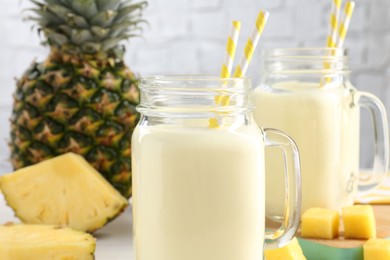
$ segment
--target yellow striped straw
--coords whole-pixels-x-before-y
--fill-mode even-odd
[[[337,47],[340,48],[343,46],[346,36],[350,23],[353,13],[355,6],[355,2],[353,1],[349,1],[345,4],[343,16],[341,23],[339,27],[338,34]]]
[[[337,41],[337,34],[339,19],[340,12],[341,8],[341,4],[342,0],[332,0],[332,4],[330,18],[330,25],[327,40],[327,47],[333,48],[331,47],[336,47]]]
[[[241,24],[241,22],[237,21],[233,21],[232,23],[232,27],[227,41],[226,48],[226,52],[225,56],[224,63],[222,66],[221,74],[221,78],[229,78],[231,74],[231,72],[233,65],[234,58],[240,30]]]
[[[335,48],[337,44],[338,35],[339,19],[342,1],[343,0],[332,0],[331,10],[330,17],[330,24],[327,39],[327,47],[331,48]],[[325,77],[325,82],[321,82],[321,86],[323,86],[327,83],[331,83],[332,79],[331,77]],[[324,63],[324,68],[326,69],[330,69],[331,67],[331,63],[327,62]]]
[[[237,21],[233,21],[232,23],[232,27],[227,40],[226,47],[226,52],[223,65],[222,66],[220,77],[223,78],[230,78],[234,60],[239,35],[241,26],[241,22]],[[222,101],[223,97],[221,96],[216,96],[215,100],[216,104],[220,104]]]
[[[222,66],[220,77],[223,78],[230,78],[234,60],[236,49],[237,44],[241,26],[241,22],[237,21],[233,21],[231,31],[230,31],[226,45],[226,52],[223,65]],[[226,102],[227,96],[221,96],[219,95],[215,97],[215,102],[217,105]],[[209,121],[209,127],[214,128],[218,127],[219,125],[217,118],[210,118]]]
[[[234,73],[234,77],[242,77],[244,76],[246,72],[253,55],[255,49],[257,45],[269,16],[269,12],[262,10],[261,10],[258,15],[256,20],[256,24],[255,28],[252,33],[251,36],[248,40],[244,49],[244,53],[240,60],[239,64],[236,68]]]

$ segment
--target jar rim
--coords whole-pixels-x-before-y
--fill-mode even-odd
[[[304,47],[300,48],[296,47],[294,48],[267,48],[262,50],[262,54],[265,58],[288,57],[309,57],[327,59],[348,60],[348,50],[345,48],[340,48],[318,47]]]
[[[185,74],[181,75],[160,75],[141,78],[139,86],[141,95],[141,101],[137,108],[138,111],[145,115],[163,115],[168,114],[171,116],[181,116],[191,114],[202,116],[218,113],[243,113],[250,110],[250,102],[249,95],[253,90],[250,79],[245,77],[241,78],[223,78],[213,75],[191,74]]]
[[[246,77],[238,77],[222,78],[218,76],[209,74],[157,74],[159,75],[147,76],[143,77],[140,79],[140,83],[143,84],[151,82],[151,81],[164,83],[172,81],[181,82],[193,81],[200,82],[212,81],[217,82],[240,82],[244,83],[250,79]]]
[[[328,77],[334,75],[347,75],[350,73],[349,60],[347,49],[341,48],[326,48],[319,47],[317,48],[276,48],[264,49],[262,53],[262,72],[268,74],[284,74],[317,75],[328,75]]]
[[[251,83],[250,79],[246,77],[236,78],[221,78],[217,76],[213,75],[201,74],[174,74],[170,75],[161,75],[149,76],[141,78],[140,81],[139,87],[145,91],[153,91],[158,89],[162,89],[176,91],[226,91],[229,93],[243,93],[247,92],[251,90]]]

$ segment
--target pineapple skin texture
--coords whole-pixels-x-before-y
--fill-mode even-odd
[[[11,120],[11,139],[10,143],[11,159],[14,169],[19,169],[68,152],[80,154],[110,182],[121,194],[127,198],[131,197],[131,135],[139,119],[139,114],[134,110],[139,101],[138,80],[123,62],[114,56],[108,56],[101,59],[93,55],[73,55],[57,52],[53,49],[47,60],[42,63],[33,62],[29,68],[17,83]]]
[[[29,167],[22,168],[13,173],[0,176],[0,187],[9,206],[14,210],[15,214],[23,223],[34,224],[40,224],[66,226],[78,231],[93,232],[102,227],[121,214],[128,205],[128,200],[125,198],[116,190],[81,156],[73,153],[67,153]]]
[[[289,244],[281,248],[264,250],[265,258],[267,260],[306,260],[306,258],[304,255],[302,250],[296,237],[294,237],[290,242]]]
[[[380,239],[370,239],[363,245],[363,249],[364,259],[367,260],[386,260],[390,259],[390,240]]]
[[[334,210],[319,208],[310,208],[304,212],[301,218],[301,235],[304,237],[316,238],[325,239],[332,239],[339,236],[339,226],[340,216],[338,211]]]
[[[365,239],[376,238],[376,225],[373,207],[369,205],[353,205],[355,206],[350,206],[342,208],[342,217],[344,225],[344,237],[347,238]]]
[[[9,225],[0,225],[0,260],[24,260],[28,259],[33,260],[93,260],[96,244],[95,238],[88,234],[70,229],[56,226],[42,225],[36,225],[13,224]]]

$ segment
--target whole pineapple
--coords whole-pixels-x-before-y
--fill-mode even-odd
[[[15,170],[67,152],[73,152],[83,156],[119,191],[127,198],[131,196],[131,136],[139,118],[135,108],[139,101],[138,81],[135,75],[123,62],[124,48],[120,42],[133,36],[143,21],[141,16],[146,3],[121,0],[31,0],[34,4],[32,20],[37,22],[39,29],[47,37],[45,42],[50,48],[50,55],[43,63],[34,62],[17,83],[11,120],[11,160]]]

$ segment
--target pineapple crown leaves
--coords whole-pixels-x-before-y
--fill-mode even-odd
[[[55,49],[73,54],[99,54],[117,51],[114,49],[124,49],[119,45],[121,41],[138,36],[142,31],[142,24],[147,22],[142,17],[142,12],[147,5],[146,1],[133,3],[133,0],[29,0],[34,4],[33,8],[27,9],[34,14],[26,18],[29,20],[35,21],[38,26],[38,33],[43,32],[47,39],[44,43],[49,45]]]

